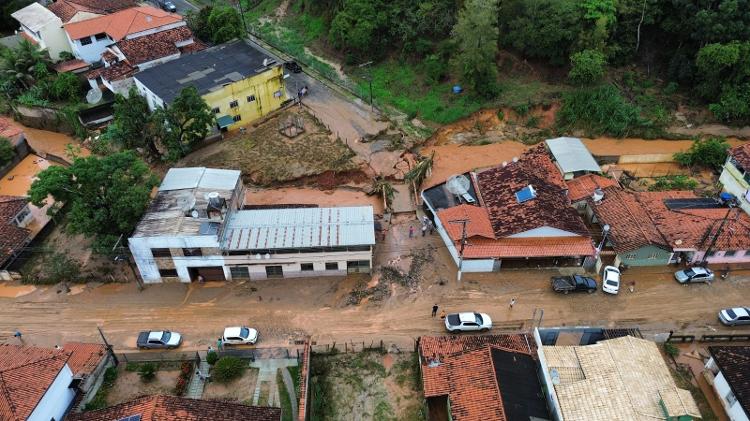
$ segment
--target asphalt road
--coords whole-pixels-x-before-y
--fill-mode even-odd
[[[171,0],[177,8],[177,13],[181,15],[185,14],[189,11],[195,11],[199,10],[199,8],[186,0]],[[151,0],[147,2],[151,4],[155,7],[160,8],[159,4],[155,0]]]

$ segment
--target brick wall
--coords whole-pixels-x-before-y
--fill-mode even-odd
[[[310,375],[311,346],[308,340],[305,345],[302,355],[302,359],[300,365],[300,393],[298,407],[298,421],[307,421],[311,404],[311,401],[309,405],[310,397],[310,391],[309,389]]]

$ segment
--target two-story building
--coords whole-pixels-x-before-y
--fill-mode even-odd
[[[36,45],[43,50],[47,50],[50,57],[54,60],[58,60],[61,52],[71,52],[71,48],[67,40],[63,27],[63,21],[51,11],[38,3],[34,2],[27,6],[12,13],[11,16],[20,23],[20,28],[17,32],[21,37]]]
[[[81,21],[71,22],[64,25],[65,33],[73,54],[78,58],[88,63],[95,63],[100,61],[103,54],[109,46],[124,39],[131,39],[187,25],[181,16],[148,6],[140,6],[126,9],[107,15]]]
[[[231,42],[211,47],[196,53],[182,56],[175,60],[141,71],[134,76],[136,86],[141,95],[145,97],[152,111],[172,102],[185,87],[194,87],[216,115],[218,128],[224,130],[232,130],[255,120],[279,108],[287,99],[284,84],[283,66],[266,54],[241,40],[236,40]]]
[[[372,264],[372,247],[375,243],[373,210],[371,206],[323,208],[243,209],[244,190],[238,170],[199,168],[171,168],[163,181],[156,196],[129,241],[129,246],[144,282],[153,283],[168,281],[222,280],[279,278],[309,276],[338,276],[353,272],[369,272]]]
[[[750,214],[750,143],[746,143],[734,147],[730,149],[720,177],[720,182],[723,186],[723,190],[732,194],[738,198],[740,206],[746,213]]]

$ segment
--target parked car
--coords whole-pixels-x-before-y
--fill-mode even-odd
[[[158,5],[164,10],[169,12],[172,13],[176,13],[177,9],[175,5],[172,1],[166,0],[157,0]]]
[[[137,341],[137,347],[141,349],[171,349],[179,347],[182,341],[182,337],[179,333],[166,330],[162,331],[145,331],[139,333]]]
[[[721,323],[727,326],[750,325],[750,308],[746,307],[737,307],[733,308],[729,308],[721,310],[718,314],[718,317]]]
[[[302,69],[300,65],[294,61],[290,61],[285,63],[285,68],[290,71],[294,73],[301,73]]]
[[[566,294],[573,292],[583,292],[594,293],[597,288],[597,284],[595,280],[589,277],[578,275],[574,275],[572,276],[566,276],[552,277],[551,280],[552,286],[554,291]]]
[[[677,281],[682,284],[690,283],[707,282],[714,280],[714,272],[707,268],[699,267],[692,267],[686,269],[675,272],[674,276]]]
[[[486,314],[473,312],[449,313],[445,318],[445,325],[447,330],[452,333],[456,332],[471,331],[480,331],[485,332],[492,328],[492,323],[491,318]]]
[[[602,284],[602,291],[611,294],[618,294],[620,285],[620,277],[621,275],[619,269],[613,266],[605,266]]]
[[[228,345],[255,344],[258,338],[258,331],[255,329],[242,326],[235,327],[225,327],[222,339],[223,344]]]

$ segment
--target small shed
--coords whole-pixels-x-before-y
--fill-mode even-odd
[[[581,175],[589,173],[600,173],[601,169],[592,155],[580,139],[569,137],[561,137],[553,139],[549,139],[545,141],[547,147],[552,155],[556,164],[567,181]]]

